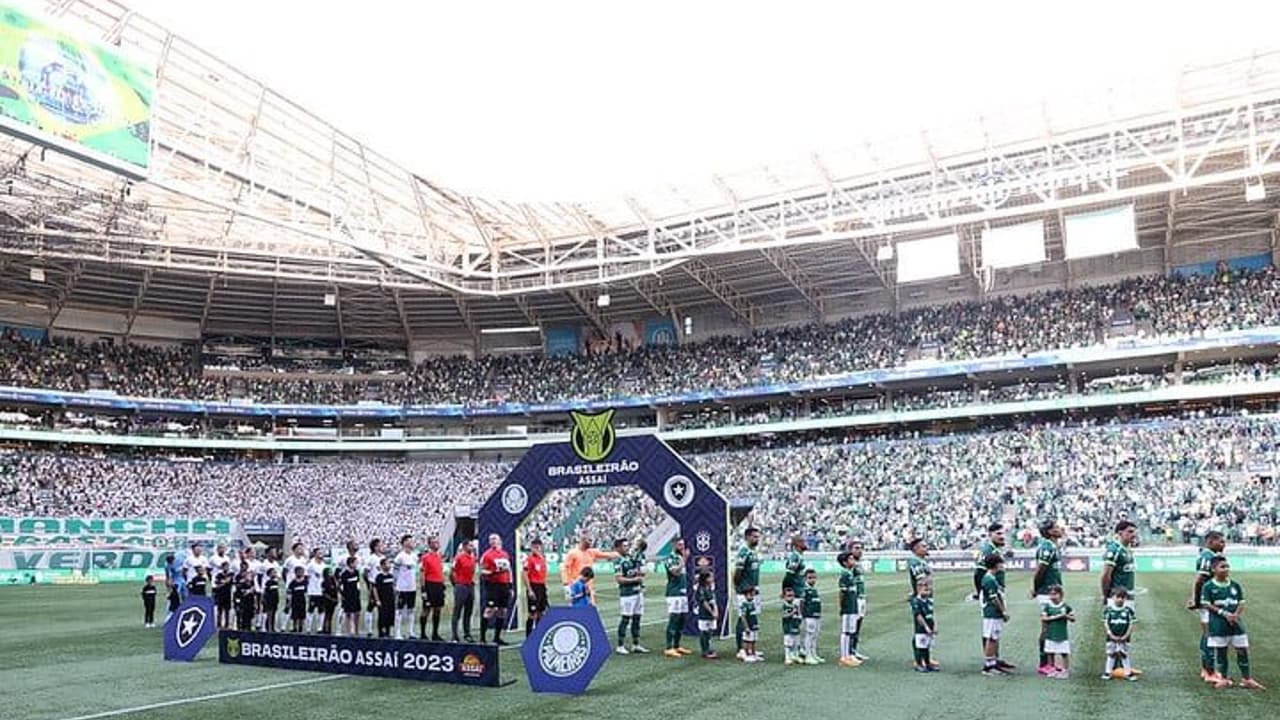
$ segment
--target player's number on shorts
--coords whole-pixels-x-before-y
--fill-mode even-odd
[[[402,656],[402,664],[405,670],[418,670],[436,673],[449,673],[454,671],[454,658],[451,656],[427,655],[409,652],[405,652]]]

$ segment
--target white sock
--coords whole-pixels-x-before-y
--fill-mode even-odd
[[[850,656],[851,652],[850,651],[851,638],[849,634],[845,633],[841,633],[840,638],[840,657],[844,658]]]
[[[1125,655],[1121,657],[1121,662],[1123,667],[1126,671],[1131,669],[1131,662],[1129,656]]]
[[[1105,672],[1109,675],[1114,671],[1115,667],[1115,657],[1109,654],[1106,659],[1106,665]]]

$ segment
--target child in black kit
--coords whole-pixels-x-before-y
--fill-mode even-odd
[[[237,629],[241,631],[253,631],[253,616],[257,613],[256,602],[256,596],[253,576],[245,570],[241,575],[236,584],[235,593],[237,597]]]
[[[391,638],[391,630],[395,622],[396,609],[395,604],[396,597],[395,586],[395,580],[390,570],[390,560],[384,556],[380,561],[378,573],[375,578],[375,595],[378,617],[378,638]]]
[[[147,575],[141,592],[144,608],[144,627],[149,628],[154,627],[154,621],[157,595],[159,589],[155,586],[153,576]]]
[[[298,565],[295,569],[295,577],[288,582],[289,602],[291,626],[291,632],[301,633],[307,616],[307,591],[308,583],[306,577],[306,571],[304,567]]]
[[[167,623],[170,616],[177,611],[181,604],[181,598],[176,584],[169,584],[169,589],[167,598],[168,608],[165,622]]]
[[[232,589],[231,576],[226,572],[221,572],[216,575],[213,595],[215,606],[217,625],[218,629],[230,629],[232,625]]]
[[[321,608],[323,616],[321,634],[332,634],[332,623],[339,599],[339,586],[331,568],[326,567],[323,572],[322,579],[322,593]]]
[[[273,568],[269,572],[267,578],[264,582],[262,594],[262,612],[265,616],[264,621],[264,632],[275,632],[276,617],[280,601],[280,579],[277,571]]]

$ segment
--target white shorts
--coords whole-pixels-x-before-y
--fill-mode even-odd
[[[933,635],[924,633],[916,633],[914,636],[914,647],[917,649],[929,649],[933,647],[935,639]]]
[[[1203,625],[1207,625],[1209,621],[1210,614],[1208,609],[1199,609],[1199,615],[1200,623]]]
[[[756,642],[758,639],[758,630],[744,630],[742,636],[743,642]]]
[[[784,647],[790,648],[794,648],[798,644],[798,640],[799,636],[794,634],[784,634],[783,639],[784,643]]]
[[[982,635],[983,639],[999,640],[1002,634],[1004,623],[1003,619],[995,618],[983,618],[982,623]]]
[[[1207,645],[1212,648],[1226,648],[1231,647],[1239,649],[1248,649],[1249,643],[1247,633],[1227,636],[1207,636]]]
[[[714,632],[716,623],[714,620],[710,620],[698,619],[698,628],[699,632]]]
[[[1046,640],[1044,646],[1044,652],[1047,654],[1053,654],[1070,655],[1070,641],[1054,641]]]
[[[644,611],[644,594],[637,594],[629,596],[623,596],[619,598],[620,614],[625,617],[634,616],[642,616]]]
[[[1121,655],[1128,656],[1130,653],[1130,644],[1127,642],[1120,642],[1108,641],[1106,643],[1105,652],[1107,656],[1116,655]]]
[[[820,632],[821,622],[821,618],[811,618],[804,618],[804,631],[806,634],[815,635]]]
[[[850,634],[857,631],[857,625],[861,615],[842,614],[840,617],[841,619],[841,633]]]
[[[858,611],[858,615],[861,619],[867,615],[868,606],[866,597],[860,597],[857,604]]]
[[[686,614],[689,612],[689,602],[687,597],[683,596],[669,596],[665,598],[667,607],[667,611],[669,615]]]

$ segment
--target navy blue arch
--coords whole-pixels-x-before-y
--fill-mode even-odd
[[[533,445],[478,512],[479,548],[483,552],[489,535],[497,532],[506,548],[515,554],[517,530],[547,496],[556,490],[635,486],[644,491],[679,524],[681,534],[690,548],[689,566],[690,592],[698,570],[706,568],[713,572],[720,613],[721,635],[728,631],[730,574],[729,557],[730,513],[727,499],[659,438],[653,435],[618,436],[610,454],[596,464],[579,459],[568,441]],[[650,612],[666,613],[659,594],[665,587],[665,577],[649,586]],[[696,632],[696,614],[691,611],[687,631]],[[513,611],[511,626],[518,627]]]

